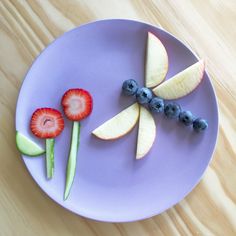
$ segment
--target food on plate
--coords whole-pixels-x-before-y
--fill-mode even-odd
[[[142,106],[141,105],[140,110],[139,125],[137,142],[136,159],[140,159],[144,157],[150,150],[155,140],[156,134],[156,127],[155,122],[152,115],[147,109]]]
[[[139,106],[136,102],[134,104],[125,109],[101,125],[92,132],[95,136],[101,139],[106,140],[112,140],[117,139],[122,137],[131,131],[137,122],[138,121],[139,113]]]
[[[157,97],[153,97],[149,103],[149,108],[151,112],[156,113],[162,113],[164,110],[164,100],[162,99]]]
[[[140,88],[137,90],[136,97],[138,103],[141,104],[147,104],[151,101],[152,97],[152,92],[149,88],[143,87],[141,88]]]
[[[181,123],[182,123],[186,126],[189,126],[193,124],[194,118],[194,117],[191,111],[182,111],[179,115],[179,119]]]
[[[42,148],[37,144],[27,137],[21,133],[17,131],[16,132],[16,144],[18,149],[22,154],[33,157],[43,155],[45,153],[45,149]]]
[[[181,111],[181,109],[180,105],[175,102],[170,102],[166,104],[165,103],[164,112],[164,113],[166,117],[171,119],[176,118],[178,118]]]
[[[177,99],[182,97],[188,94],[194,90],[195,90],[202,80],[203,78],[204,73],[205,65],[203,60],[201,60],[196,63],[190,66],[184,70],[180,72],[166,81],[159,85],[153,89],[153,93],[157,96],[167,100]]]
[[[193,125],[193,129],[197,132],[201,132],[207,129],[208,128],[208,124],[206,120],[201,118],[196,118],[198,119],[194,120]]]
[[[165,48],[161,41],[153,34],[150,32],[148,32],[147,43],[146,56],[145,77],[145,86],[149,88],[154,87],[161,83],[164,80],[168,70],[168,56]]]
[[[139,87],[137,82],[135,80],[131,79],[124,81],[122,85],[122,90],[123,94],[130,96],[135,95]]]
[[[33,114],[31,118],[30,124],[30,128],[32,132],[35,136],[39,138],[46,139],[46,168],[47,178],[50,179],[53,177],[54,171],[54,149],[55,137],[56,137],[63,131],[64,127],[64,120],[61,114],[58,110],[51,108],[38,108]]]
[[[178,103],[174,102],[167,102],[163,99],[174,99],[186,95],[194,89],[195,89],[202,79],[204,70],[204,61],[199,61],[165,82],[153,89],[153,93],[148,87],[139,87],[137,82],[135,80],[131,79],[124,81],[122,85],[122,90],[123,94],[131,96],[136,96],[137,103],[134,104],[124,110],[101,125],[92,132],[98,138],[105,140],[112,140],[120,138],[129,133],[136,124],[139,118],[138,138],[137,142],[136,159],[141,159],[149,152],[154,142],[156,135],[156,126],[152,114],[162,113],[163,112],[166,117],[170,119],[177,119],[186,126],[192,125],[194,130],[198,132],[205,130],[208,126],[207,121],[202,119],[195,119],[193,115],[190,111],[183,111]],[[145,108],[145,107],[149,108],[150,112]],[[154,96],[158,94],[158,97]]]
[[[79,143],[80,135],[80,121],[90,115],[92,111],[93,105],[93,101],[92,97],[89,92],[83,89],[79,88],[73,88],[75,89],[70,89],[64,93],[61,102],[64,112],[66,116],[69,120],[73,121],[73,126],[72,130],[70,150],[67,165],[66,182],[64,194],[64,200],[68,199],[73,182],[75,174],[76,169],[77,155]]]

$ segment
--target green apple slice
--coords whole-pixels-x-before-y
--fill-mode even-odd
[[[39,156],[45,153],[45,150],[38,145],[34,142],[24,135],[17,131],[16,132],[16,144],[18,149],[22,154],[33,157],[35,156]]]

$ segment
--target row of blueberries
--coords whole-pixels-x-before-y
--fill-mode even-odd
[[[189,111],[182,111],[180,105],[174,102],[164,102],[164,100],[158,97],[153,96],[152,92],[149,88],[143,87],[140,88],[138,84],[135,80],[131,79],[124,81],[122,86],[122,90],[125,95],[132,96],[136,96],[136,99],[138,103],[143,105],[147,104],[151,112],[156,113],[160,113],[164,112],[164,113],[167,118],[174,119],[179,119],[180,122],[187,126],[188,126],[192,125],[194,130],[197,132],[203,131],[207,129],[208,125],[207,121],[205,119],[199,118],[194,117],[192,113]]]

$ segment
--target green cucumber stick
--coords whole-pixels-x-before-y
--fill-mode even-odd
[[[47,178],[50,179],[53,177],[54,171],[54,146],[55,140],[53,138],[50,138],[46,139],[46,170]]]
[[[71,143],[68,161],[67,165],[66,182],[65,190],[64,195],[64,200],[66,200],[68,198],[73,182],[75,174],[76,168],[76,162],[78,149],[79,145],[80,129],[80,125],[79,121],[74,121],[73,124],[71,139]]]

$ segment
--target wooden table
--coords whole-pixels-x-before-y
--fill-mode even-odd
[[[236,109],[236,12],[236,0],[230,0],[166,0],[159,1],[143,0],[76,0],[32,0],[28,1],[20,0],[0,0],[0,151],[0,235],[6,236],[17,235],[57,235],[106,236],[132,235],[136,236],[157,235],[207,235],[236,235],[236,121],[235,117]],[[48,198],[40,189],[29,176],[17,150],[15,146],[15,132],[14,121],[16,102],[20,87],[26,72],[35,58],[47,45],[64,32],[84,23],[105,18],[129,18],[148,22],[162,27],[173,34],[194,50],[201,57],[207,60],[207,70],[210,75],[218,97],[220,113],[220,123],[218,140],[214,158],[199,185],[182,201],[177,205],[164,213],[150,219],[132,223],[114,224],[97,222],[80,217],[67,211]]]

